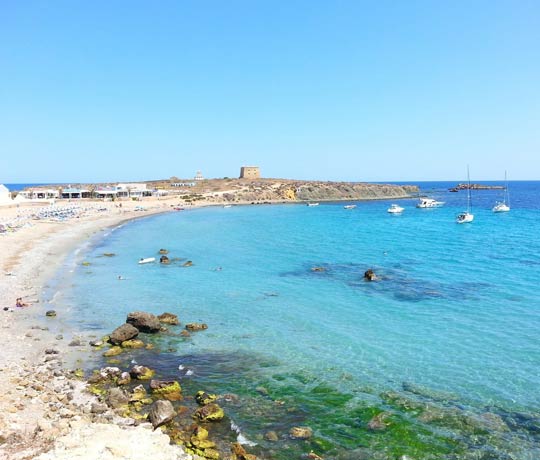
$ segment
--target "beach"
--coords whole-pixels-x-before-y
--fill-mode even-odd
[[[52,333],[47,325],[45,314],[48,309],[42,298],[43,289],[68,254],[94,234],[124,221],[170,211],[174,201],[161,198],[118,203],[108,202],[60,203],[57,207],[80,207],[71,218],[55,221],[54,217],[38,219],[31,217],[44,208],[41,204],[0,207],[0,222],[12,222],[12,230],[0,235],[0,296],[1,302],[0,333],[0,395],[0,458],[20,459],[33,458],[137,458],[141,455],[155,455],[169,459],[184,458],[181,449],[169,445],[169,439],[159,431],[153,432],[149,424],[129,428],[101,423],[117,420],[112,413],[92,411],[91,406],[98,400],[84,391],[84,383],[70,375],[62,365],[63,358],[68,351],[70,341],[77,336],[77,330],[64,330],[60,336]],[[16,298],[22,298],[25,307],[16,307]],[[42,457],[37,456],[50,449],[49,453]]]

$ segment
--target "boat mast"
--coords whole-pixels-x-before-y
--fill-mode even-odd
[[[507,176],[507,172],[505,169],[505,204],[509,207],[510,207],[509,194]]]
[[[471,209],[471,195],[470,184],[469,165],[467,165],[468,186],[467,188],[468,192],[467,213],[470,213]]]

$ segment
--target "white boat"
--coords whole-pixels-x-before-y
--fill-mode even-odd
[[[431,198],[423,197],[424,198],[420,198],[419,204],[418,202],[416,206],[418,208],[432,208],[439,207],[443,206],[446,203],[441,201],[435,201],[437,200]]]
[[[225,204],[227,205],[223,205],[223,208],[230,208],[233,206],[229,204]]]
[[[403,212],[404,210],[404,208],[396,204],[392,204],[387,210],[388,213],[395,214],[399,214]]]
[[[153,257],[149,257],[151,258],[141,258],[138,263],[141,264],[143,264],[155,262],[156,259]]]
[[[307,203],[307,205],[308,207],[319,206],[319,203],[317,202],[313,203]]]
[[[345,204],[344,209],[353,209],[357,207],[356,205],[346,205]]]
[[[456,223],[460,224],[473,222],[474,218],[474,214],[471,213],[471,198],[470,185],[469,168],[467,167],[468,182],[467,193],[467,210],[458,214],[456,217]]]
[[[508,188],[507,178],[506,171],[505,172],[505,186],[504,190],[503,201],[501,202],[497,202],[491,211],[495,212],[506,212],[510,211],[509,193]]]

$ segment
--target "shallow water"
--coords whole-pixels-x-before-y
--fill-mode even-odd
[[[335,458],[360,458],[374,454],[387,459],[400,453],[430,458],[536,458],[539,432],[540,393],[538,389],[540,300],[537,284],[540,277],[540,183],[511,183],[512,212],[498,215],[490,211],[500,191],[473,192],[474,223],[458,226],[453,219],[465,204],[465,193],[445,193],[445,184],[425,184],[435,198],[448,202],[443,208],[427,210],[414,209],[415,200],[399,201],[406,209],[402,216],[386,214],[390,201],[360,202],[355,210],[343,210],[343,204],[260,206],[202,209],[157,216],[123,225],[73,256],[67,271],[73,270],[56,301],[70,313],[68,320],[97,335],[108,332],[125,321],[126,313],[136,310],[177,313],[183,323],[202,320],[210,327],[186,340],[173,335],[156,339],[160,353],[128,355],[129,359],[148,360],[164,375],[181,379],[185,392],[201,390],[239,394],[241,402],[225,408],[247,437],[273,452],[266,458],[287,458],[293,448],[305,452],[312,448]],[[317,434],[309,445],[289,441],[285,435],[290,426],[301,423],[312,426]],[[392,425],[380,434],[365,429],[368,420],[383,409],[392,412]],[[504,421],[507,430],[478,427],[463,417],[476,417],[493,412]],[[136,264],[141,257],[157,257],[159,248],[168,248],[172,265]],[[273,428],[283,438],[279,446],[266,444],[261,435]],[[366,269],[373,268],[382,280],[368,284],[361,278]],[[404,403],[386,392],[394,392],[411,401]],[[467,456],[474,444],[479,457]],[[181,267],[187,259],[193,261],[193,267]],[[420,402],[424,408],[408,410]]]

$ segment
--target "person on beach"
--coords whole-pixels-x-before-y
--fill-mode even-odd
[[[22,298],[17,298],[16,301],[16,307],[22,308],[23,307],[27,307],[28,305],[22,301]]]

